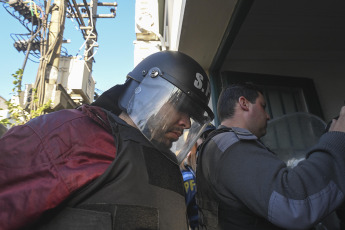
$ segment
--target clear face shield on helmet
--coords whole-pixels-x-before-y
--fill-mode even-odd
[[[175,154],[180,162],[182,161],[207,125],[212,120],[210,115],[196,102],[191,100],[183,91],[160,76],[153,78],[147,75],[135,90],[134,94],[130,100],[127,107],[127,112],[137,127],[146,137],[150,141],[159,149],[165,151],[170,150]]]

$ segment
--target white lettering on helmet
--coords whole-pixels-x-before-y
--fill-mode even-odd
[[[199,74],[201,73],[196,73],[196,78],[194,82],[194,86],[198,89],[201,90],[208,98],[208,96],[210,93],[210,87],[209,83],[207,84],[206,93],[203,87],[203,82],[204,78],[203,75]]]
[[[210,85],[208,82],[207,87],[205,94],[207,97],[208,97],[211,92],[210,89]]]
[[[196,78],[194,82],[194,86],[198,89],[202,89],[203,82],[202,84],[203,77],[200,73],[196,73]]]

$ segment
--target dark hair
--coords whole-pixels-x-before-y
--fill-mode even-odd
[[[254,104],[260,93],[263,94],[262,90],[260,90],[257,86],[250,84],[245,83],[241,84],[232,84],[223,89],[218,100],[217,107],[218,116],[221,123],[224,120],[233,116],[235,111],[235,106],[241,96],[243,96],[250,102]]]

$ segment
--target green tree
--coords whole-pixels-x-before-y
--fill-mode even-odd
[[[16,102],[12,99],[7,100],[5,103],[7,106],[10,115],[8,118],[4,118],[0,120],[0,124],[4,125],[6,127],[8,124],[10,127],[14,126],[24,124],[31,119],[41,115],[47,112],[51,107],[51,100],[41,106],[36,106],[38,103],[37,90],[33,88],[32,93],[32,99],[31,103],[35,106],[31,106],[32,109],[29,108],[27,109],[22,108],[19,103]],[[20,100],[21,86],[23,74],[23,69],[19,69],[12,75],[14,78],[14,82],[13,80],[14,87],[12,90],[14,94],[14,98],[17,98],[19,102]]]

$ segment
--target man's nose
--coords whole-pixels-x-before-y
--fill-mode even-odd
[[[179,125],[183,126],[184,129],[189,129],[191,126],[190,116],[188,114],[184,113],[180,113]]]
[[[266,111],[266,116],[267,120],[270,120],[270,116]]]

